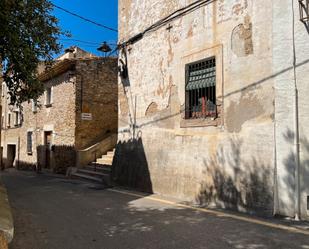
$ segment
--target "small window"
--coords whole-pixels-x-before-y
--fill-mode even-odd
[[[187,65],[186,68],[186,95],[185,102],[186,100],[185,117],[187,119],[204,119],[209,117],[213,118],[217,118],[216,95],[216,61],[214,57],[208,59]]]
[[[13,112],[15,113],[15,114],[14,126],[18,126],[21,124],[20,120],[21,122],[20,116],[20,112],[18,111]]]
[[[7,127],[10,128],[11,122],[11,113],[8,113]]]
[[[33,132],[32,131],[28,131],[27,134],[27,154],[32,154],[32,136]]]
[[[32,108],[32,112],[36,113],[37,111],[37,100],[33,99],[31,101]]]
[[[52,87],[48,87],[47,89],[46,87],[45,98],[45,105],[48,107],[52,105]]]
[[[5,117],[3,113],[2,115],[1,123],[2,125],[1,126],[4,130],[5,126],[5,118],[4,120]]]

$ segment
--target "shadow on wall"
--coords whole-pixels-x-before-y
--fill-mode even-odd
[[[148,164],[145,153],[143,143],[141,138],[135,139],[125,142],[119,142],[116,147],[112,170],[112,178],[114,182],[121,185],[133,188],[150,193],[153,193],[152,184],[149,171]]]
[[[45,168],[52,169],[54,173],[58,173],[65,174],[68,167],[71,167],[75,165],[76,158],[76,154],[75,147],[73,146],[61,145],[53,146],[51,151],[48,153],[45,145],[37,146],[37,163],[33,162],[28,162],[23,160],[19,160],[15,159],[13,163],[9,163],[7,158],[3,158],[3,161],[6,168],[15,166],[19,170],[33,170],[33,171],[37,170],[37,165],[39,170]],[[49,155],[49,159],[47,159],[47,155]]]
[[[46,146],[42,145],[41,145],[37,147],[38,168],[47,168],[52,169],[54,173],[58,173],[65,174],[68,167],[70,167],[75,166],[76,160],[76,151],[74,146],[66,145],[53,145],[50,151],[47,150]]]
[[[3,163],[4,169],[9,168],[15,167],[16,169],[21,170],[35,170],[36,168],[36,164],[34,163],[18,160],[14,160],[14,163],[10,162],[11,161],[7,158],[3,158]]]
[[[295,150],[291,150],[286,157],[284,161],[285,172],[283,182],[285,186],[284,190],[287,194],[288,200],[293,201],[295,200],[296,193],[295,191],[296,183],[295,174],[297,155],[295,154]],[[300,189],[301,193],[304,192],[309,187],[308,183],[309,175],[309,141],[305,136],[301,136],[299,140],[300,146],[300,171],[300,175],[299,179]],[[286,142],[293,148],[295,147],[295,134],[292,130],[287,130],[283,135]],[[279,203],[279,209],[284,210],[292,205],[294,208],[295,204],[293,203],[285,203],[281,201]],[[301,194],[301,198],[304,196]],[[301,200],[302,203],[305,200]]]
[[[208,206],[213,204],[217,207],[230,209],[252,213],[265,216],[271,216],[273,213],[273,174],[270,169],[269,165],[265,164],[255,157],[252,157],[250,161],[244,162],[241,154],[242,144],[242,140],[237,138],[233,138],[229,140],[231,150],[228,154],[222,146],[218,148],[216,155],[204,160],[204,166],[203,175],[205,176],[205,180],[201,183],[201,189],[195,200],[200,204]]]
[[[128,107],[128,114],[130,125],[129,131],[131,139],[127,141],[119,141],[115,149],[115,153],[113,161],[112,172],[112,178],[115,183],[149,193],[153,193],[152,184],[148,164],[145,153],[142,138],[136,134],[136,104],[133,104],[129,75],[128,68],[127,53],[125,48],[122,48],[120,53],[119,64],[119,72],[123,89],[123,93],[127,102]]]

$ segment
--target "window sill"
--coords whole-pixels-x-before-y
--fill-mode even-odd
[[[180,127],[182,128],[197,127],[207,127],[212,126],[216,127],[220,125],[221,123],[221,119],[219,118],[214,118],[216,119],[211,118],[208,118],[204,119],[182,119],[180,123]]]

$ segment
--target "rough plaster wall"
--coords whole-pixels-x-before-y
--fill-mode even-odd
[[[274,10],[273,33],[273,51],[273,69],[275,76],[275,84],[276,98],[275,102],[276,132],[277,168],[278,180],[278,192],[279,202],[278,204],[279,212],[286,215],[293,216],[294,212],[295,181],[294,176],[295,167],[294,152],[294,141],[293,141],[295,133],[294,120],[294,88],[293,75],[292,32],[292,12],[290,6],[290,1],[280,1],[280,4],[274,2],[273,6]],[[286,25],[281,24],[286,23]]]
[[[276,139],[277,151],[278,185],[279,212],[284,215],[294,216],[295,212],[295,198],[296,194],[295,189],[295,145],[294,141],[295,135],[295,123],[294,121],[295,107],[294,74],[293,69],[293,41],[292,2],[287,0],[281,1],[282,0],[273,2],[274,12],[274,34],[273,39],[274,49],[273,56],[274,73],[277,74],[275,79],[276,95]],[[307,202],[307,195],[309,195],[309,145],[308,139],[309,130],[308,126],[309,116],[308,96],[309,92],[308,81],[308,68],[309,51],[308,40],[309,36],[305,27],[299,20],[298,2],[295,1],[294,9],[295,13],[295,39],[297,64],[296,73],[297,84],[299,92],[299,121],[300,143],[300,161],[301,206],[301,214],[302,218],[308,219]]]
[[[271,214],[273,205],[273,136],[273,89],[271,64],[271,26],[268,21],[272,19],[271,1],[234,1],[217,1],[172,22],[170,31],[163,27],[131,46],[128,53],[129,86],[124,88],[119,83],[119,151],[128,146],[134,148],[134,140],[138,143],[136,147],[144,158],[143,165],[148,168],[144,173],[145,177],[150,177],[152,191],[174,196],[194,202],[214,204],[224,207],[235,207],[240,210],[259,209]],[[184,79],[184,64],[213,55],[217,55],[218,66],[223,74],[219,76],[224,86],[218,86],[218,98],[224,99],[224,127],[213,127],[181,128],[182,112],[185,100],[184,95],[185,84]],[[120,8],[123,12],[120,16],[120,40],[135,34],[148,24],[165,15],[158,10],[170,4],[165,4],[159,8],[153,8],[154,13],[148,20],[148,15],[144,15],[146,5],[138,6],[139,1],[120,1]],[[251,26],[252,52],[240,57],[232,51],[231,37],[233,29],[239,25],[244,24],[250,19]],[[134,168],[138,162],[128,154],[120,153],[116,157],[119,162],[132,162],[127,166]],[[163,5],[162,1],[151,1],[152,6]],[[182,7],[184,1],[177,1],[176,9]]]
[[[76,145],[77,149],[84,149],[100,141],[107,132],[116,132],[117,130],[118,117],[117,104],[118,97],[117,74],[117,58],[109,58],[107,59],[91,60],[78,62],[77,67],[77,83],[76,87],[77,91],[76,98]],[[81,120],[81,105],[84,113],[92,113],[92,121],[85,120]],[[82,95],[82,101],[81,98],[81,93]]]
[[[309,120],[309,103],[308,99],[309,91],[308,77],[309,67],[309,44],[308,46],[309,35],[306,30],[303,24],[296,19],[297,23],[296,30],[296,41],[297,67],[296,73],[297,75],[297,81],[299,92],[299,102],[300,142],[300,156],[301,168],[300,172],[301,196],[301,213],[303,218],[309,220],[309,213],[307,201],[307,196],[309,196],[309,126],[308,128]],[[297,5],[295,9],[297,12]]]
[[[140,32],[151,25],[159,19],[168,15],[181,7],[185,7],[187,3],[193,1],[183,0],[171,0],[167,1],[163,0],[150,1],[136,0],[128,0],[126,1],[119,1],[119,17],[120,41]],[[139,20],[137,23],[135,17],[139,16]]]
[[[37,162],[38,154],[37,147],[44,145],[44,130],[52,130],[53,132],[52,143],[57,146],[74,146],[75,114],[75,93],[74,80],[69,78],[70,71],[44,83],[48,87],[53,86],[53,102],[52,106],[48,108],[44,106],[45,100],[44,94],[38,99],[40,106],[37,113],[33,113],[31,103],[23,103],[23,118],[22,126],[19,127],[2,130],[2,145],[4,148],[4,154],[3,152],[4,162],[7,155],[7,144],[16,144],[17,152],[15,153],[19,154],[20,165],[24,165],[26,167],[32,166]],[[33,131],[33,144],[32,142],[33,151],[32,155],[27,155],[27,131],[29,130]],[[5,123],[7,122],[8,104],[6,96],[5,96],[2,101],[4,107],[3,112],[5,116]],[[18,144],[20,145],[18,150]]]

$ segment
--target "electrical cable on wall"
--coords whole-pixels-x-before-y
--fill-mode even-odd
[[[154,31],[159,28],[174,20],[187,14],[207,4],[211,3],[216,0],[198,0],[180,9],[179,9],[160,20],[156,22],[149,27],[145,29],[145,30],[130,38],[126,41],[118,45],[119,47],[123,47],[129,45],[129,44],[133,44],[138,41],[142,39],[145,34]]]

